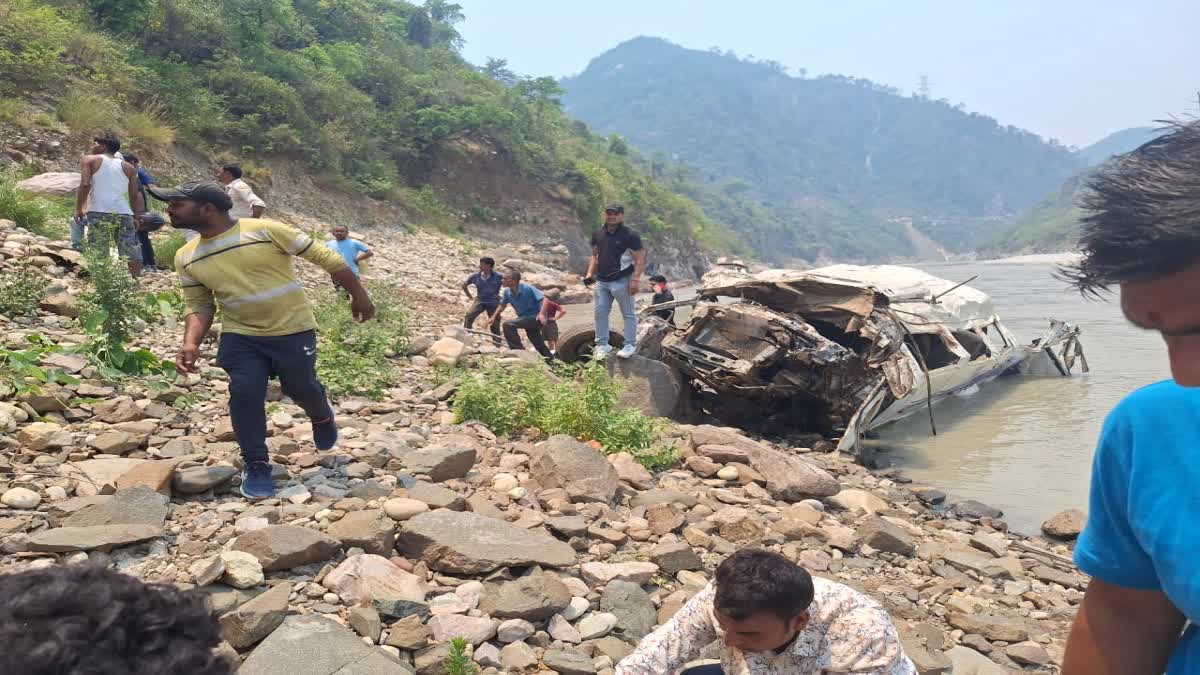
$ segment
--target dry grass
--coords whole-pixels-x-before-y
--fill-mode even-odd
[[[24,104],[20,100],[14,99],[0,99],[0,123],[11,123],[22,125],[28,120],[24,120],[21,114],[24,108]]]
[[[151,105],[129,116],[124,120],[122,125],[132,144],[162,147],[170,144],[175,140],[176,130],[164,121],[164,111],[156,105]]]
[[[117,119],[116,106],[109,99],[99,96],[76,93],[71,93],[58,104],[56,111],[60,120],[65,123],[72,133],[84,135],[89,134],[96,134],[115,127]]]

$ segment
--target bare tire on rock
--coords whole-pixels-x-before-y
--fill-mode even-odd
[[[594,349],[595,333],[594,328],[590,326],[578,326],[562,331],[557,344],[557,357],[565,363],[574,363],[590,360]],[[610,330],[609,343],[614,350],[621,348],[624,344],[622,334]]]

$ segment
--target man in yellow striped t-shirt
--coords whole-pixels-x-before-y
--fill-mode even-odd
[[[350,294],[352,314],[361,322],[374,317],[375,309],[369,296],[341,256],[292,227],[271,220],[231,217],[232,202],[222,187],[212,182],[189,182],[174,188],[150,188],[157,199],[170,202],[167,211],[173,227],[195,231],[200,235],[179,249],[174,260],[186,307],[184,342],[175,362],[182,372],[195,372],[199,348],[212,323],[216,307],[222,310],[222,333],[216,361],[230,377],[230,415],[244,463],[241,492],[250,499],[265,499],[274,495],[266,443],[265,398],[269,376],[278,375],[284,393],[305,410],[311,420],[315,447],[329,450],[337,442],[337,427],[324,388],[316,377],[316,323],[305,294],[292,269],[293,255],[323,267]]]

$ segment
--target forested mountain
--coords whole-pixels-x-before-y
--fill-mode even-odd
[[[560,110],[560,89],[552,77],[519,78],[499,59],[478,70],[458,54],[462,41],[454,26],[464,19],[460,6],[445,0],[427,0],[421,5],[395,0],[1,0],[0,5],[0,124],[65,128],[82,139],[108,129],[118,132],[131,148],[161,147],[177,141],[209,154],[234,156],[250,169],[261,157],[287,157],[325,182],[432,213],[442,206],[428,188],[430,156],[440,143],[464,135],[482,136],[500,148],[522,174],[574,205],[585,227],[598,222],[604,202],[621,198],[638,210],[640,222],[649,235],[671,233],[721,244],[721,231],[697,206],[634,166],[631,157],[611,151],[608,139],[592,136],[586,126],[566,118]],[[477,204],[470,209],[487,215],[496,205]]]
[[[810,261],[822,257],[882,260],[914,253],[907,227],[914,226],[951,249],[968,250],[995,237],[996,219],[1024,211],[1080,167],[1080,162],[1066,147],[945,102],[914,96],[864,80],[840,76],[791,77],[780,64],[739,59],[730,53],[686,49],[657,38],[632,39],[595,58],[582,74],[563,80],[565,109],[604,134],[621,134],[632,145],[652,154],[652,168],[657,175],[683,174],[689,166],[704,187],[694,195],[715,218],[733,227],[761,256],[778,262],[796,256]]]
[[[983,253],[996,255],[1014,252],[1056,252],[1072,248],[1078,232],[1079,219],[1083,214],[1077,205],[1080,190],[1095,167],[1114,156],[1129,152],[1162,134],[1164,129],[1153,127],[1134,127],[1115,132],[1095,143],[1077,151],[1077,155],[1090,167],[1070,177],[1057,189],[1046,196],[983,249]]]

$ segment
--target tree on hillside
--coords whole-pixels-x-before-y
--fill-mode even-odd
[[[507,59],[492,57],[488,57],[485,65],[481,68],[481,72],[491,78],[509,87],[513,86],[518,80],[516,73],[508,67],[508,63]]]

